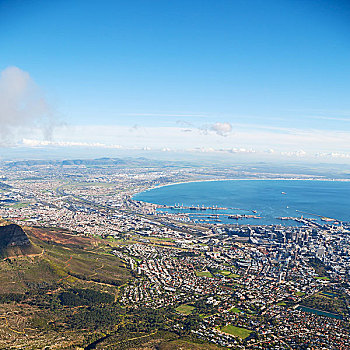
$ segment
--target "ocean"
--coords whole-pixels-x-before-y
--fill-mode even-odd
[[[135,195],[133,199],[146,202],[170,206],[178,205],[186,207],[219,207],[228,209],[216,210],[162,209],[172,213],[190,213],[192,219],[213,222],[211,214],[228,214],[219,216],[220,222],[234,224],[271,225],[269,224],[298,225],[295,221],[277,219],[280,217],[299,217],[312,218],[321,223],[321,217],[326,217],[350,223],[350,182],[342,181],[290,180],[226,180],[220,181],[194,182],[177,184],[154,188]],[[229,219],[227,215],[244,215],[259,215],[260,219],[248,218],[238,219]]]

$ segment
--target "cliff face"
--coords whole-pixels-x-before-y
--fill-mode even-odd
[[[17,256],[22,255],[32,254],[36,253],[36,250],[21,227],[15,224],[12,224],[4,226],[0,226],[0,257],[4,258],[5,257]]]

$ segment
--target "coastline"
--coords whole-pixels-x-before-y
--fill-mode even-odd
[[[235,179],[229,178],[225,179],[205,179],[197,180],[181,181],[165,184],[153,186],[142,190],[142,191],[134,193],[131,197],[131,200],[135,196],[145,192],[164,187],[185,184],[189,183],[212,182],[235,181],[309,181],[332,182],[350,182],[350,179],[344,179],[316,178],[318,179],[312,178],[257,178],[237,178]]]
[[[312,177],[306,178],[290,178],[264,178],[260,179],[252,178],[236,178],[218,179],[214,178],[208,179],[199,179],[187,181],[178,181],[149,187],[145,189],[138,191],[130,197],[133,200],[143,203],[147,203],[155,205],[159,208],[166,207],[166,199],[155,204],[152,194],[145,194],[154,189],[157,189],[168,186],[196,183],[215,182],[220,183],[236,181],[242,181],[247,182],[247,187],[249,182],[254,182],[258,183],[252,187],[258,186],[260,182],[262,187],[264,182],[281,182],[278,186],[280,192],[285,190],[282,188],[285,187],[282,182],[287,182],[294,183],[298,187],[297,182],[299,182],[300,186],[308,188],[310,186],[314,183],[317,189],[320,185],[320,188],[333,188],[332,184],[326,185],[326,183],[334,182],[334,186],[346,189],[347,194],[349,189],[346,183],[350,183],[350,179],[336,179],[324,178],[320,179]],[[338,218],[334,220],[338,221],[349,222],[348,214],[347,216],[340,207],[338,211],[330,212],[321,208],[317,210],[312,210],[309,208],[300,209],[300,205],[294,207],[294,208],[308,213],[313,217]],[[295,217],[295,213],[289,210],[291,203],[284,204],[288,208],[281,211],[282,207],[275,211],[274,217],[269,217],[269,220],[274,220],[280,217]],[[247,208],[248,211],[253,210],[265,213],[265,209],[258,205],[257,207],[251,208],[244,204],[242,204],[242,208]],[[178,192],[186,191],[186,187],[180,187],[175,190],[171,190],[174,195]],[[302,185],[301,182],[307,183],[308,181],[309,185],[306,184]],[[225,203],[224,207],[230,206],[229,204]],[[237,183],[238,188],[242,187]],[[201,189],[205,191],[205,186]],[[267,217],[262,218],[266,221]],[[215,203],[219,206],[222,204]],[[281,224],[279,220],[277,224]],[[323,182],[325,185],[321,186]],[[231,187],[228,183],[227,186]],[[284,195],[283,198],[287,198]],[[247,220],[251,220],[249,217]]]

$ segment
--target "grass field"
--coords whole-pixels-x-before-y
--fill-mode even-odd
[[[239,313],[243,311],[235,307],[233,307],[228,311],[234,313]]]
[[[233,278],[239,278],[240,276],[240,275],[233,273],[231,273],[231,271],[226,270],[222,270],[218,272],[226,277]]]
[[[16,203],[10,206],[13,208],[17,208],[15,209],[22,208],[26,207],[30,205],[30,203],[24,202],[20,202]]]
[[[187,315],[191,314],[194,311],[195,307],[185,304],[183,304],[176,308],[176,311],[182,314]]]
[[[196,271],[196,276],[199,277],[212,277],[212,275],[209,271],[205,270],[207,271]]]
[[[346,315],[348,314],[348,309],[347,304],[349,299],[346,293],[339,292],[335,293],[329,287],[327,289],[303,299],[302,304],[304,306],[311,308],[328,312],[335,314]]]
[[[319,293],[322,297],[323,296],[330,298],[333,298],[337,296],[338,295],[334,293],[324,292],[323,291]]]
[[[252,332],[253,331],[247,330],[249,329],[234,326],[230,324],[226,326],[225,325],[222,329],[221,327],[221,331],[226,333],[242,338],[240,339],[244,339],[248,337]]]
[[[223,270],[219,271],[219,273],[225,276],[227,276],[231,274],[231,272],[226,270]]]

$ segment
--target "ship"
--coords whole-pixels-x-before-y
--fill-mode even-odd
[[[228,219],[233,219],[238,220],[240,217],[241,219],[241,215],[228,215]]]

